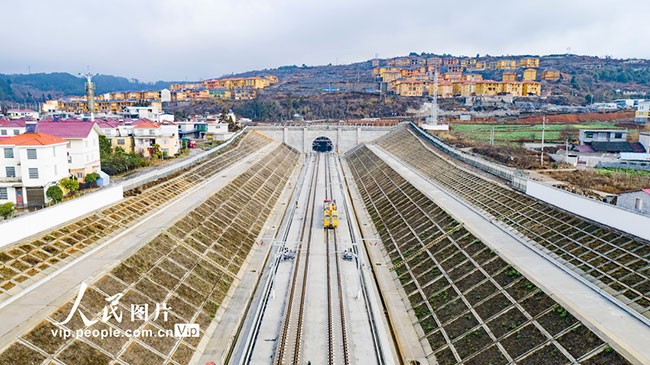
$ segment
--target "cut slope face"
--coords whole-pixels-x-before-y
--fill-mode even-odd
[[[515,362],[519,364],[624,364],[629,363],[552,299],[504,261],[448,214],[414,187],[368,149],[362,146],[347,157],[356,184],[393,265],[394,270],[424,335],[422,340],[427,341],[433,351],[427,356],[441,364],[505,364]]]
[[[522,194],[490,182],[455,166],[434,152],[434,147],[427,145],[406,128],[400,128],[382,139],[377,144],[452,194],[479,209],[494,220],[508,225],[535,242],[542,249],[557,255],[558,261],[612,295],[623,304],[650,319],[650,244],[642,239],[621,232],[608,227],[601,226],[541,202]]]
[[[298,159],[298,153],[285,146],[280,146],[191,212],[90,285],[80,303],[79,309],[87,316],[100,314],[107,303],[106,298],[123,292],[118,308],[124,315],[121,322],[111,317],[107,323],[98,323],[88,328],[102,330],[152,330],[156,333],[161,330],[174,330],[174,324],[195,323],[200,324],[200,331],[196,337],[154,337],[64,338],[51,335],[51,330],[64,329],[74,330],[86,328],[77,313],[66,325],[60,325],[71,311],[74,301],[70,301],[52,313],[32,330],[24,334],[0,354],[0,364],[40,363],[54,361],[66,364],[107,364],[116,360],[128,364],[188,364],[211,322],[219,319],[228,300],[228,293],[238,281],[237,277],[264,222],[270,213]],[[149,304],[149,314],[142,320],[131,321],[132,305]],[[156,319],[154,311],[157,303],[167,303],[167,321],[162,314]]]
[[[148,184],[147,189],[140,194],[127,198],[119,203],[59,228],[48,232],[34,239],[26,241],[0,251],[0,294],[15,295],[18,291],[16,286],[29,280],[35,280],[83,254],[93,247],[136,223],[198,184],[209,179],[213,176],[252,152],[271,142],[269,138],[255,132],[246,134],[236,145],[177,176]]]

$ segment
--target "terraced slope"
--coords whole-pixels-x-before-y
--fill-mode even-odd
[[[53,337],[50,330],[61,329],[75,330],[85,328],[78,313],[66,325],[60,325],[70,312],[74,303],[73,299],[53,312],[37,326],[21,336],[0,354],[0,364],[49,364],[53,362],[73,365],[118,363],[131,364],[188,364],[210,323],[220,318],[222,306],[231,287],[237,283],[237,275],[265,221],[272,209],[298,159],[298,153],[286,146],[280,146],[199,206],[100,278],[89,285],[79,307],[80,311],[90,318],[100,315],[107,302],[105,298],[121,293],[118,310],[122,312],[122,320],[112,317],[105,323],[97,322],[89,329],[136,330],[173,330],[176,323],[199,323],[201,331],[198,337],[181,338],[175,337],[151,337],[69,338]],[[131,321],[131,304],[148,304],[149,311],[146,319]],[[169,308],[167,321],[161,315],[155,320],[155,303],[165,303]]]
[[[554,365],[574,363],[589,364],[624,364],[629,363],[563,308],[469,232],[458,222],[414,187],[367,148],[363,146],[347,157],[354,179],[397,275],[423,334],[422,340],[426,340],[433,351],[427,356],[440,364],[509,364]]]
[[[432,151],[434,147],[426,145],[407,128],[400,128],[379,140],[378,145],[456,196],[482,211],[494,220],[507,224],[528,238],[537,243],[539,247],[549,253],[575,272],[611,294],[621,302],[650,319],[650,243],[641,239],[604,226],[599,225],[540,202],[525,195],[495,184],[459,168]]]
[[[117,204],[57,229],[44,234],[39,237],[13,246],[0,251],[0,294],[5,293],[31,278],[36,279],[50,272],[83,253],[99,243],[106,240],[142,219],[181,194],[218,173],[247,155],[270,142],[269,138],[257,132],[253,132],[246,135],[233,147],[212,157],[207,161],[175,177],[157,183],[135,196],[130,197]],[[16,290],[7,294],[13,294]]]

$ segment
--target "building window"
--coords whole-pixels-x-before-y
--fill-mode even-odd
[[[622,133],[615,133],[614,135],[614,139],[615,138],[619,139],[622,138]]]
[[[1,189],[0,187],[0,200],[8,200],[8,189],[6,187],[2,187]]]
[[[6,171],[6,177],[16,177],[15,171],[15,167],[13,166],[7,166],[5,167]]]
[[[155,130],[153,129],[149,129],[149,135],[154,135],[155,134]]]
[[[2,135],[6,135],[8,134],[6,129],[2,129],[1,131],[0,129],[0,134]]]
[[[13,148],[4,148],[4,157],[8,159],[10,158],[14,158],[14,153]]]
[[[77,172],[76,175],[77,178],[82,178],[84,177],[82,172]]]
[[[585,138],[593,138],[594,133],[592,132],[586,132],[585,134]]]
[[[19,135],[19,130],[15,129],[13,131],[13,135]]]
[[[641,198],[635,198],[635,210],[642,210],[643,208],[643,202]]]
[[[27,158],[30,159],[37,159],[37,153],[36,149],[27,149]]]
[[[125,140],[123,139],[118,139],[117,142],[118,145],[125,145]]]
[[[38,168],[29,168],[28,170],[30,180],[31,179],[38,179],[39,177]]]

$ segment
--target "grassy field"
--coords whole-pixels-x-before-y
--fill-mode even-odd
[[[469,124],[451,123],[451,134],[458,138],[463,138],[481,142],[489,143],[490,137],[490,131],[494,126],[494,140],[495,144],[518,144],[522,142],[540,142],[542,133],[542,125],[498,124]],[[609,129],[616,128],[615,123],[600,122],[588,124],[547,124],[545,127],[545,141],[564,143],[566,136],[571,136],[577,139],[579,129]]]

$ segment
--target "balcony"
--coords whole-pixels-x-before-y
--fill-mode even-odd
[[[21,181],[21,177],[0,177],[0,183],[20,183]]]

